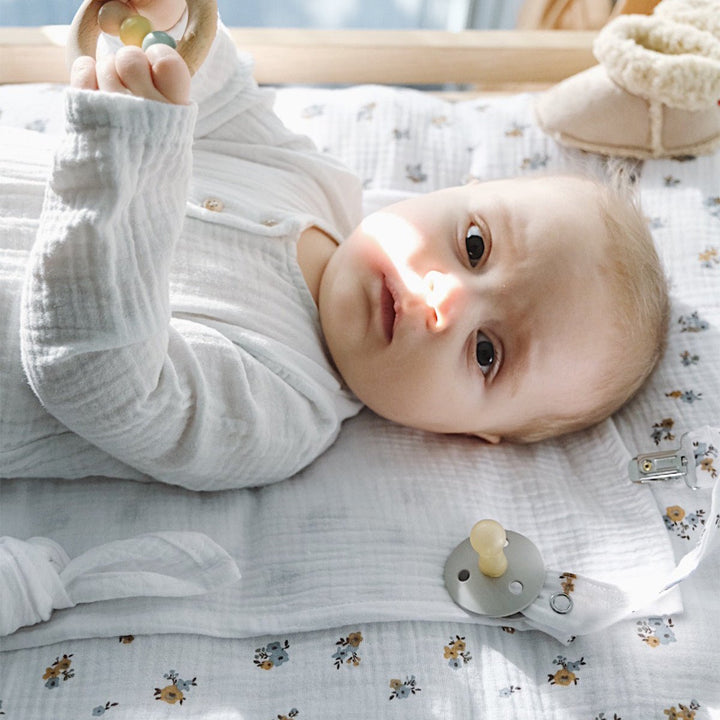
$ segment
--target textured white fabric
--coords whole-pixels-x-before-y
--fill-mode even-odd
[[[195,489],[236,487],[282,479],[301,469],[333,443],[342,421],[361,407],[344,388],[325,354],[317,311],[297,265],[294,245],[302,230],[315,224],[340,241],[359,219],[359,182],[349,171],[285,129],[271,111],[271,97],[253,84],[248,61],[237,61],[234,46],[222,29],[207,63],[193,80],[194,95],[202,106],[181,107],[95,92],[70,91],[67,103],[67,132],[56,152],[38,227],[32,215],[38,210],[44,168],[32,166],[38,155],[4,160],[2,293],[10,312],[3,315],[1,364],[3,401],[0,405],[0,476],[80,477],[92,474],[136,479],[153,478]],[[17,339],[21,327],[23,376]],[[32,245],[28,271],[24,258]],[[24,276],[23,302],[18,302]]]
[[[25,541],[10,537],[0,537],[0,635],[9,634],[21,627],[48,620],[54,610],[73,607],[77,604],[129,597],[179,597],[200,595],[232,584],[240,578],[237,566],[225,551],[203,534],[187,532],[167,532],[150,534],[100,545],[71,560],[60,546],[47,538],[35,537]]]
[[[243,579],[231,588],[196,598],[128,599],[85,605],[55,614],[50,622],[21,630],[3,640],[7,649],[57,641],[63,638],[123,634],[130,625],[135,634],[155,633],[161,625],[166,632],[188,632],[227,637],[247,637],[263,633],[306,631],[363,621],[426,620],[532,627],[526,620],[490,620],[471,615],[453,603],[442,581],[446,558],[479,518],[491,517],[535,542],[547,566],[621,586],[666,575],[675,567],[667,532],[649,489],[629,484],[625,468],[630,457],[611,421],[577,437],[527,447],[485,446],[472,439],[436,436],[407,430],[364,412],[346,425],[337,442],[307,469],[290,480],[261,488],[211,493],[192,493],[160,484],[97,480],[42,482],[13,482],[2,488],[6,508],[34,508],[17,523],[9,513],[3,520],[8,535],[37,534],[51,522],[58,504],[63,504],[62,528],[56,518],[52,537],[74,556],[108,540],[106,527],[114,527],[113,537],[132,537],[157,527],[159,517],[167,530],[193,529],[206,533],[236,560]],[[671,611],[680,612],[680,596],[672,595]]]

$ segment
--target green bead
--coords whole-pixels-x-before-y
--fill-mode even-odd
[[[154,44],[164,44],[169,46],[174,49],[177,47],[176,43],[172,36],[165,32],[159,31],[154,31],[146,35],[142,43],[142,49],[145,50],[150,46]]]

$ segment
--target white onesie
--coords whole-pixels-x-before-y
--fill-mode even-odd
[[[158,480],[194,489],[218,489],[262,484],[293,475],[324,451],[336,437],[342,422],[361,408],[332,366],[323,343],[317,310],[297,264],[296,243],[301,231],[315,225],[340,242],[360,220],[361,188],[356,177],[334,160],[315,151],[309,140],[290,133],[272,112],[272,96],[253,83],[250,60],[241,58],[222,26],[207,61],[193,79],[193,106],[175,106],[121,95],[69,90],[67,98],[67,131],[57,151],[37,225],[43,167],[32,162],[2,161],[3,194],[0,221],[0,301],[10,310],[0,317],[0,477],[79,477],[95,475]]]

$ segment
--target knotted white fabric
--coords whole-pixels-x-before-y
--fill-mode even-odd
[[[0,537],[0,587],[3,591],[0,606],[0,635],[7,635],[22,627],[48,620],[55,610],[73,607],[77,604],[132,597],[183,597],[199,595],[233,584],[241,577],[236,563],[222,548],[204,534],[192,532],[160,532],[107,543],[93,548],[71,560],[60,545],[47,538],[34,537],[26,541],[11,537]]]

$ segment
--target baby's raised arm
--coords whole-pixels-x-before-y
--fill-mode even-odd
[[[180,245],[186,250],[218,235],[232,214],[217,215],[188,200],[193,163],[223,167],[224,159],[236,155],[245,167],[278,165],[294,178],[292,167],[306,165],[320,196],[344,190],[337,173],[324,173],[307,142],[289,134],[274,117],[270,98],[252,82],[250,61],[237,61],[237,50],[221,27],[205,64],[193,77],[190,105],[176,104],[184,95],[177,77],[176,54],[168,49],[121,48],[107,61],[78,60],[73,71],[73,88],[68,92],[66,134],[57,152],[24,287],[21,316],[22,361],[29,384],[47,411],[72,432],[134,469],[156,479],[196,489],[211,489],[261,483],[290,476],[325,449],[338,428],[335,396],[288,381],[286,372],[241,346],[211,319],[174,313],[170,291],[174,257]],[[204,278],[201,264],[190,269]]]

